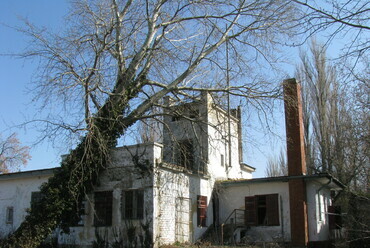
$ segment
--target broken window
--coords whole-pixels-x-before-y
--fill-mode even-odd
[[[250,225],[255,226],[255,225],[268,226],[274,226],[279,225],[279,213],[278,194],[270,194],[268,195],[260,195],[245,197],[245,219],[246,225]]]
[[[122,215],[124,219],[143,219],[144,215],[144,191],[142,190],[128,190],[122,192]]]
[[[112,191],[105,191],[101,192],[95,192],[94,197],[94,211],[95,209],[94,224],[96,226],[111,226],[112,224],[112,210],[113,196]]]
[[[207,197],[205,196],[198,195],[197,198],[197,225],[201,227],[206,227],[207,213]]]
[[[193,144],[192,140],[188,139],[190,140],[181,140],[176,143],[178,143],[176,149],[175,153],[176,163],[177,165],[181,166],[190,170],[193,168],[194,160]]]
[[[14,212],[14,208],[12,207],[7,207],[6,214],[6,224],[13,224]]]

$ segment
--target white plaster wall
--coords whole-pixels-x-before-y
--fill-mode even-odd
[[[167,169],[157,168],[155,172],[154,183],[154,213],[155,219],[154,234],[154,238],[157,244],[157,245],[166,244],[173,244],[176,240],[175,226],[176,222],[175,220],[176,216],[176,198],[181,197],[186,198],[190,198],[189,191],[189,176],[183,173],[177,172]],[[189,215],[191,211],[189,208]]]
[[[208,136],[209,148],[208,152],[209,162],[209,172],[212,178],[221,179],[246,179],[252,177],[251,173],[242,170],[239,159],[239,140],[238,127],[238,119],[232,116],[230,118],[230,126],[231,154],[229,154],[229,137],[228,133],[229,125],[229,119],[225,111],[212,105],[208,109],[208,120],[209,124],[208,128],[209,138]],[[224,166],[221,166],[221,153],[224,158]]]
[[[155,227],[155,238],[157,242],[157,245],[168,244],[172,244],[179,240],[176,239],[176,212],[178,211],[176,208],[176,198],[185,198],[189,199],[189,207],[188,211],[190,220],[188,234],[184,235],[189,237],[188,242],[194,242],[202,236],[202,235],[213,222],[211,198],[214,185],[214,180],[196,175],[192,174],[188,174],[164,168],[157,168],[155,175],[154,197],[155,201],[154,205]],[[207,196],[207,227],[201,227],[197,226],[197,195]]]
[[[246,234],[252,236],[252,239],[256,241],[291,241],[290,224],[289,192],[289,191],[287,182],[255,182],[253,183],[237,184],[221,187],[220,192],[220,217],[222,224],[234,209],[245,209],[245,197],[248,196],[271,194],[279,194],[279,208],[280,226],[252,226]]]
[[[30,207],[31,197],[31,193],[38,191],[42,183],[46,182],[51,175],[42,175],[38,176],[13,178],[7,175],[8,179],[0,179],[0,237],[2,237],[13,231],[15,231],[23,221],[26,215],[26,210]],[[14,207],[14,218],[12,224],[6,224],[6,212],[8,207]]]
[[[112,226],[106,227],[94,227],[94,194],[89,194],[87,198],[85,207],[86,213],[84,226],[72,227],[69,235],[58,233],[59,244],[76,244],[82,247],[92,245],[98,231],[101,236],[104,236],[112,242],[123,237],[125,246],[128,244],[128,227],[136,227],[136,232],[135,237],[137,244],[140,244],[140,238],[143,238],[143,233],[142,224],[149,225],[149,229],[152,234],[154,230],[153,207],[153,178],[152,169],[155,165],[155,160],[160,160],[162,147],[160,144],[150,143],[146,144],[115,148],[112,153],[113,157],[112,164],[103,172],[99,178],[99,185],[94,188],[94,192],[103,191],[113,191],[112,214]],[[124,220],[121,213],[122,191],[128,189],[140,189],[144,190],[144,218],[141,220]],[[140,170],[133,163],[133,156],[138,156],[139,161],[142,165]]]
[[[307,183],[307,199],[308,213],[309,235],[309,241],[322,241],[329,240],[330,236],[329,223],[328,212],[328,208],[331,204],[331,200],[330,191],[327,187],[323,187],[323,183],[316,181],[312,180]]]

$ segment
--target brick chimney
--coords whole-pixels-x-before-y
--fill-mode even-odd
[[[288,172],[288,176],[292,177],[297,176],[301,176],[306,174],[305,152],[304,145],[304,133],[301,98],[301,88],[294,78],[293,79],[284,80],[284,98],[285,114],[286,128],[287,150]],[[293,247],[306,247],[308,242],[308,225],[307,212],[306,189],[306,185],[303,178],[289,178],[289,185],[290,207],[291,229],[291,239]]]

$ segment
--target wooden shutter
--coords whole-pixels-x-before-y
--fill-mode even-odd
[[[248,196],[250,197],[245,197],[245,224],[251,226],[257,225],[256,224],[257,220],[256,215],[256,201],[255,203],[256,198],[253,196]]]
[[[197,198],[197,222],[198,226],[206,227],[207,213],[207,198],[206,196],[202,196],[198,195]]]
[[[267,220],[267,225],[274,226],[278,226],[279,224],[279,205],[278,203],[279,199],[278,194],[269,194],[271,195],[266,195],[266,202]]]

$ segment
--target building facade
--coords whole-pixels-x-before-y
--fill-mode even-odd
[[[289,185],[292,180],[301,180],[304,184],[304,197],[306,207],[307,233],[308,241],[329,240],[328,208],[331,204],[330,191],[340,189],[340,184],[329,175],[307,176],[303,174],[276,178],[252,179],[254,168],[243,163],[242,151],[240,109],[225,111],[214,103],[210,93],[203,93],[200,98],[190,103],[174,104],[170,98],[166,99],[166,108],[163,121],[163,143],[148,143],[116,148],[112,150],[112,162],[102,173],[93,192],[86,195],[80,222],[73,227],[68,235],[56,230],[53,237],[61,244],[75,245],[79,247],[90,247],[96,242],[104,240],[112,245],[119,244],[128,247],[147,247],[186,242],[192,243],[200,239],[206,239],[212,233],[219,237],[219,231],[226,235],[226,227],[230,234],[217,241],[224,243],[230,242],[269,241],[290,242],[295,240],[292,231],[295,214],[292,215],[292,193]],[[53,174],[53,169],[0,175],[0,235],[4,236],[13,231],[18,227],[32,204],[39,198],[38,187]]]

